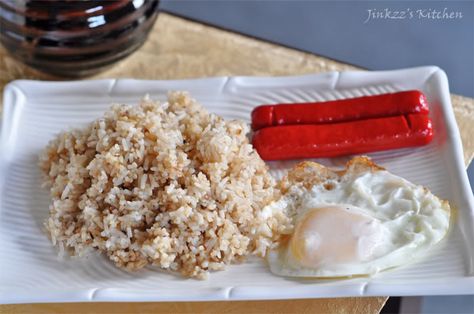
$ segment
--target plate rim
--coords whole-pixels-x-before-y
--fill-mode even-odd
[[[445,72],[437,66],[418,67],[383,71],[358,71],[328,72],[291,76],[237,76],[233,77],[227,76],[178,80],[143,80],[126,78],[73,81],[57,81],[15,80],[6,85],[4,91],[4,106],[2,119],[0,123],[0,179],[0,193],[3,186],[3,170],[8,160],[9,137],[14,138],[10,132],[15,131],[18,121],[15,117],[24,105],[27,95],[25,88],[49,86],[76,87],[80,89],[91,86],[108,86],[106,95],[110,96],[119,84],[136,84],[166,82],[172,84],[178,82],[220,82],[222,89],[228,88],[232,81],[245,80],[252,81],[254,85],[259,81],[270,80],[282,85],[289,80],[302,80],[309,83],[316,79],[321,80],[332,79],[333,88],[342,88],[337,85],[343,77],[357,76],[361,77],[393,75],[403,75],[417,73],[423,74],[422,83],[432,79],[440,85],[440,94],[444,118],[449,129],[449,142],[455,158],[453,162],[456,173],[456,178],[460,186],[461,197],[465,202],[470,211],[470,217],[474,222],[474,198],[471,192],[465,168],[461,138],[450,99],[448,80]],[[260,293],[263,289],[256,286],[246,286],[240,285],[218,289],[203,293],[189,294],[181,298],[175,295],[171,298],[165,294],[164,298],[156,297],[169,289],[151,289],[145,290],[114,288],[74,289],[70,291],[43,291],[32,295],[28,293],[20,296],[0,285],[0,303],[61,302],[108,301],[138,302],[143,301],[209,301],[232,300],[260,300],[335,297],[334,292],[325,285],[321,284],[316,286],[300,286],[292,292],[276,293]],[[335,282],[336,290],[342,285],[351,288],[338,293],[336,297],[361,296],[383,296],[390,292],[398,292],[402,295],[416,295],[420,284],[393,290],[399,284],[381,283],[370,283],[370,278],[364,281],[350,280]],[[448,289],[431,289],[432,294],[473,294],[472,288],[474,284],[473,265],[473,250],[469,251],[470,260],[470,274],[460,278]],[[474,239],[474,228],[471,228],[468,235]],[[117,295],[121,295],[123,299],[117,300]]]

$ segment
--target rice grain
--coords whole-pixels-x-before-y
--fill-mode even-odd
[[[146,98],[137,106],[115,105],[100,118],[84,128],[62,133],[48,145],[40,159],[46,185],[50,187],[51,196],[50,215],[45,224],[54,245],[73,255],[83,256],[92,250],[103,252],[119,267],[131,270],[137,270],[147,265],[155,265],[164,269],[181,272],[185,276],[205,278],[209,270],[222,270],[226,264],[242,261],[249,254],[265,255],[267,249],[275,245],[280,232],[288,222],[284,217],[261,216],[261,209],[277,197],[278,192],[265,164],[247,140],[248,126],[242,121],[227,121],[216,115],[209,113],[185,92],[169,93],[169,101],[162,104]]]

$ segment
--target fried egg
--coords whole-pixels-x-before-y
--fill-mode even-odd
[[[262,215],[269,216],[283,213],[288,216],[291,223],[278,248],[273,249],[266,255],[272,273],[282,276],[301,277],[348,277],[360,275],[372,275],[383,270],[406,264],[427,252],[447,234],[450,221],[450,207],[448,202],[441,200],[426,189],[391,173],[373,163],[367,157],[356,157],[347,164],[344,171],[333,171],[321,165],[310,162],[303,162],[296,166],[281,183],[282,197],[262,210]]]

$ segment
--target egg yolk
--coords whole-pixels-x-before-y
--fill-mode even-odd
[[[377,247],[382,241],[382,227],[379,221],[366,215],[362,214],[350,206],[342,207],[330,207],[314,208],[308,211],[296,225],[289,244],[292,255],[302,266],[313,268],[328,264],[336,264],[366,261],[372,258]]]

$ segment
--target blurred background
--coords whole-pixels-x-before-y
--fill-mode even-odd
[[[234,0],[214,1],[161,0],[160,9],[174,14],[247,35],[330,58],[371,70],[380,70],[427,65],[437,65],[447,72],[450,83],[451,92],[465,96],[474,97],[474,1],[277,1],[238,1]],[[390,298],[382,313],[474,313],[474,295],[467,296],[412,297],[406,298]],[[471,186],[474,186],[474,166],[472,163],[468,170]]]
[[[437,65],[446,71],[450,80],[451,92],[474,98],[474,1],[316,1],[238,1],[234,0],[212,1],[200,0],[196,1],[172,0],[162,0],[160,6],[162,10],[189,18],[262,39],[316,54],[371,70],[381,70],[426,65]]]

